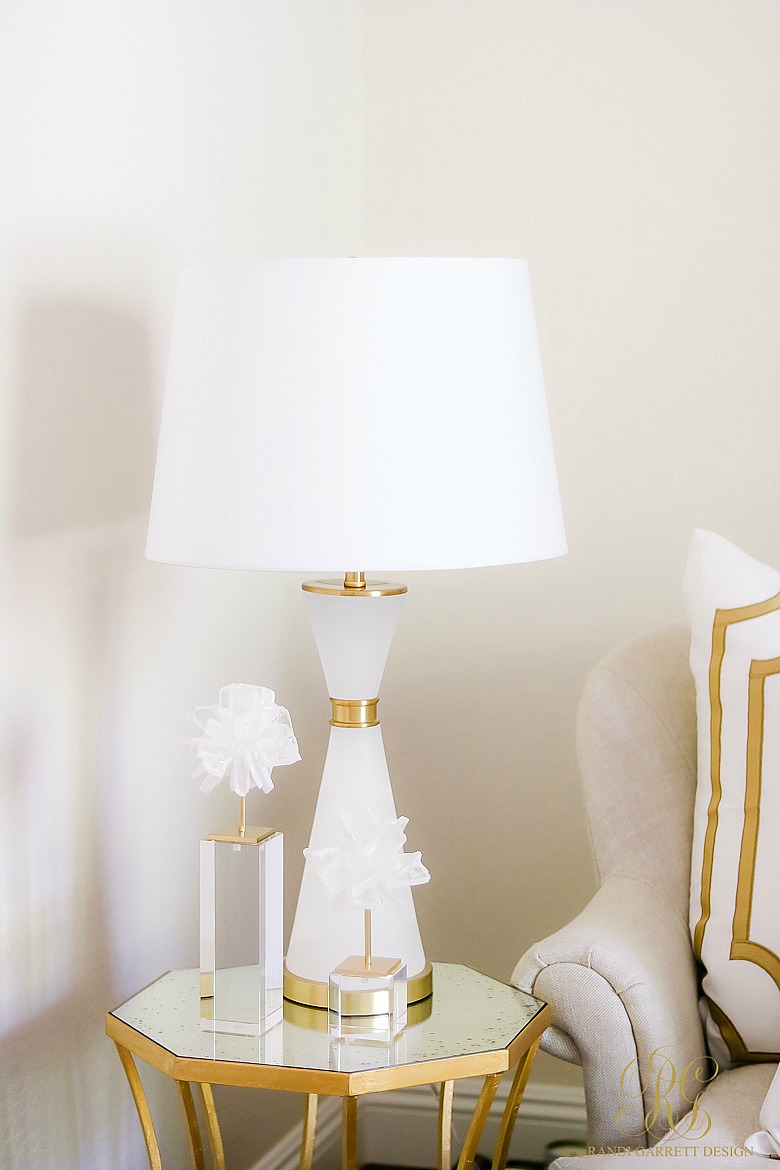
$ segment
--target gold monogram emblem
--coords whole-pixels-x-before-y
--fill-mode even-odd
[[[621,1073],[620,1088],[623,1095],[638,1104],[624,1106],[616,1115],[616,1127],[627,1137],[637,1137],[646,1132],[657,1139],[668,1133],[690,1140],[700,1139],[708,1133],[712,1123],[711,1118],[699,1102],[706,1086],[718,1073],[718,1063],[708,1056],[691,1061],[679,1075],[674,1063],[659,1047],[648,1056],[646,1065],[647,1077],[641,1078],[638,1062],[631,1062]],[[680,1109],[680,1099],[688,1108]],[[634,1079],[639,1088],[635,1091],[632,1083]],[[645,1090],[641,1088],[643,1079],[646,1083]],[[649,1098],[652,1103],[646,1108]]]

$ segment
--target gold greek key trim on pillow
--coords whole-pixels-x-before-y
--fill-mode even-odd
[[[780,989],[780,958],[770,949],[750,939],[750,934],[761,805],[765,695],[766,678],[780,674],[780,657],[767,660],[752,660],[749,671],[748,700],[747,760],[744,817],[738,872],[730,958],[750,961],[764,969]]]
[[[780,592],[765,601],[731,609],[717,609],[714,616],[712,636],[712,647],[709,671],[710,720],[710,768],[711,794],[708,810],[703,853],[701,889],[701,915],[693,934],[693,947],[697,960],[702,961],[702,946],[705,930],[711,914],[711,888],[715,845],[718,823],[718,811],[722,793],[721,780],[721,739],[723,715],[720,693],[721,672],[726,646],[726,635],[730,625],[760,617],[780,609]]]
[[[712,1018],[719,1030],[723,1039],[727,1046],[733,1063],[767,1063],[779,1061],[779,1053],[748,1051],[744,1041],[730,1019],[710,998],[706,997]]]

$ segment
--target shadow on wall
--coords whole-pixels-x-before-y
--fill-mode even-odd
[[[0,941],[0,1167],[5,1170],[50,1166],[90,1169],[139,1165],[142,1156],[118,1062],[102,1034],[102,1017],[113,995],[105,896],[108,859],[101,831],[105,752],[117,664],[116,643],[126,566],[138,549],[129,546],[127,521],[148,509],[154,444],[148,335],[143,321],[97,304],[40,299],[19,314],[16,460],[9,489],[9,539],[3,557],[4,594],[0,630],[7,661],[0,684]]]
[[[154,460],[154,429],[151,407],[148,334],[143,321],[96,304],[59,301],[37,301],[22,314],[21,329],[17,463],[11,491],[11,534],[24,538],[118,522],[148,510]]]

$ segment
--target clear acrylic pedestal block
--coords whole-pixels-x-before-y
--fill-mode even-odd
[[[405,1030],[391,1042],[373,1040],[363,1041],[356,1039],[331,1037],[329,1043],[329,1068],[334,1071],[345,1072],[358,1072],[366,1069],[389,1068],[408,1062],[408,1038]]]
[[[363,956],[350,956],[332,971],[329,978],[329,1032],[332,1037],[371,1043],[389,1044],[403,1031],[407,1022],[407,967],[398,959],[373,957],[368,967]]]
[[[273,830],[247,827],[243,839],[228,834],[216,834],[200,842],[200,955],[201,1025],[204,1030],[258,1036],[282,1020],[283,948],[283,835]]]

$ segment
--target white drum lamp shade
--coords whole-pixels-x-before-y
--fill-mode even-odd
[[[408,570],[480,566],[540,560],[566,551],[527,267],[525,261],[494,259],[282,259],[190,270],[183,275],[174,323],[147,548],[150,559],[184,565],[267,570]]]
[[[191,269],[182,278],[174,323],[147,547],[150,559],[182,565],[236,569],[363,573],[484,566],[539,560],[563,554],[566,548],[526,262],[496,259],[350,259],[273,260]],[[367,807],[382,821],[396,814],[376,712],[376,698],[405,587],[367,588],[343,581],[303,586],[333,705],[329,748],[309,846],[315,850],[337,844],[341,814]],[[328,974],[345,956],[358,952],[361,921],[335,911],[307,862],[287,956],[286,995],[312,1006],[325,1003]],[[431,988],[410,890],[374,918],[374,953],[403,959],[411,986]]]

